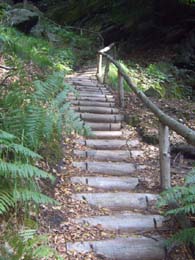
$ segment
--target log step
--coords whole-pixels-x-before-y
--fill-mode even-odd
[[[89,101],[80,101],[74,100],[71,102],[73,105],[80,106],[89,106],[104,107],[115,107],[115,103],[113,102],[99,102],[93,101],[95,102]]]
[[[89,151],[74,150],[74,155],[80,158],[86,159],[101,160],[120,162],[123,161],[128,161],[132,158],[134,159],[138,157],[143,156],[143,151],[137,150],[130,150],[132,151],[124,150],[116,150],[112,151],[108,150],[87,150]]]
[[[121,122],[123,120],[124,116],[119,114],[115,114],[109,115],[111,114],[105,115],[93,113],[78,113],[81,119],[88,122],[97,122],[114,123]]]
[[[94,88],[82,86],[78,86],[74,88],[78,91],[84,91],[95,92],[99,91],[102,92],[106,92],[107,94],[107,91],[110,95],[110,91],[109,91],[105,88],[101,87],[103,88],[99,87],[92,87]]]
[[[140,170],[145,168],[145,166],[137,165],[136,165],[132,163],[127,163],[103,162],[93,162],[87,161],[89,162],[73,162],[73,166],[77,168],[79,168],[84,171],[88,171],[92,173],[106,174],[111,175],[120,176],[125,175],[129,175],[137,170]]]
[[[162,216],[158,215],[147,215],[131,213],[120,213],[122,214],[117,214],[109,216],[99,216],[89,217],[77,219],[75,220],[77,223],[81,223],[85,224],[87,223],[92,226],[95,226],[100,225],[104,228],[108,230],[116,231],[121,234],[122,233],[140,231],[147,231],[151,230],[151,231],[157,228],[161,228],[163,225],[164,218]]]
[[[108,190],[114,190],[127,191],[135,189],[138,184],[138,178],[128,177],[100,177],[87,176],[83,177],[73,177],[71,178],[71,182],[91,186],[97,188]]]
[[[99,139],[101,140],[93,139],[89,139],[85,140],[78,140],[77,142],[82,145],[84,145],[88,147],[93,149],[108,150],[116,150],[114,149],[120,150],[118,149],[122,150],[127,149],[127,145],[132,148],[137,146],[139,145],[139,141],[138,139],[134,139],[126,141],[127,140],[123,140],[111,139],[113,140],[107,139]]]
[[[91,133],[90,137],[93,138],[91,137],[96,138],[111,138],[111,139],[115,138],[122,137],[122,132],[120,131],[91,131]]]
[[[72,107],[75,111],[80,112],[96,113],[101,114],[115,114],[119,112],[120,111],[116,108],[103,107],[89,106],[74,106]]]
[[[165,259],[165,252],[162,240],[154,239],[141,236],[137,237],[117,238],[109,240],[97,241],[78,242],[72,243],[67,243],[66,245],[68,251],[76,251],[82,253],[87,253],[93,251],[98,256],[103,259],[116,260],[161,260]]]
[[[100,123],[86,122],[85,124],[89,126],[92,129],[90,130],[103,131],[116,131],[121,129],[121,123]]]
[[[83,96],[98,97],[113,97],[113,96],[110,92],[108,93],[102,93],[102,92],[98,90],[94,92],[90,91],[77,91],[77,92],[79,96]],[[74,95],[74,93],[69,93],[69,95]]]
[[[78,200],[84,200],[86,201],[93,207],[107,208],[114,211],[126,210],[137,209],[144,210],[148,209],[149,206],[154,205],[157,199],[157,195],[145,193],[136,193],[120,192],[114,193],[116,192],[108,192],[106,193],[84,193],[74,194],[73,193],[72,198]]]
[[[84,93],[82,92],[77,95],[80,97],[90,97],[105,98],[113,98],[113,95],[98,94],[89,92]],[[68,96],[71,96],[69,97],[76,95],[73,93],[69,93]]]
[[[85,80],[83,82],[82,78],[81,80],[76,80],[78,81],[73,80],[72,83],[74,85],[78,86],[93,87],[106,87],[102,84],[96,83],[95,84],[93,80],[87,80],[89,81]]]
[[[115,99],[110,97],[98,97],[94,96],[96,97],[82,96],[77,97],[73,96],[69,96],[68,99],[70,101],[75,100],[82,101],[86,100],[84,101],[96,101],[100,102],[98,101],[103,102],[115,102]]]

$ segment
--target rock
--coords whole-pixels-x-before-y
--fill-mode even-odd
[[[158,91],[157,92],[154,88],[150,87],[149,89],[145,91],[146,96],[151,97],[153,97],[160,98],[161,96]]]
[[[39,16],[37,13],[30,11],[26,9],[13,9],[9,11],[8,12],[8,16],[9,24],[12,26],[25,33],[29,33],[31,31],[32,27],[36,25],[38,21],[39,17]]]

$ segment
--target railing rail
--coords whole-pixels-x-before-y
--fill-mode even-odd
[[[108,76],[109,66],[112,62],[118,70],[118,83],[120,102],[121,108],[124,108],[125,104],[124,83],[123,85],[124,79],[128,85],[131,89],[139,98],[145,106],[151,110],[159,120],[159,145],[160,155],[161,189],[167,189],[171,187],[170,158],[169,130],[169,128],[185,138],[189,144],[195,145],[195,131],[176,120],[165,113],[148,98],[142,91],[138,89],[135,83],[133,83],[129,76],[125,72],[121,66],[119,62],[118,62],[111,56],[106,53],[114,47],[114,43],[98,51],[98,62],[97,77],[99,81],[105,83],[105,80]],[[106,60],[106,64],[105,69],[103,74],[103,56]]]
[[[50,19],[46,17],[44,17],[44,20],[49,22],[50,23],[51,23],[59,28],[66,29],[68,30],[69,29],[77,31],[81,34],[79,35],[83,35],[83,32],[90,33],[88,34],[97,35],[95,36],[99,39],[101,47],[102,46],[104,46],[104,39],[101,33],[97,31],[95,31],[82,27],[73,26],[67,25],[61,25]]]

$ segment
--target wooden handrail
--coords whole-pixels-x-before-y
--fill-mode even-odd
[[[138,89],[135,83],[133,83],[129,76],[125,72],[121,65],[112,57],[108,54],[106,52],[110,50],[114,45],[112,44],[107,47],[103,48],[102,50],[98,51],[98,56],[101,57],[101,64],[99,64],[99,71],[102,71],[102,57],[106,57],[107,64],[113,63],[118,70],[119,93],[121,106],[123,109],[124,105],[124,94],[123,79],[124,79],[133,92],[137,95],[144,105],[152,111],[159,120],[160,124],[159,133],[160,156],[161,176],[161,186],[164,190],[171,186],[170,171],[169,138],[169,128],[173,130],[177,133],[182,136],[186,139],[189,144],[195,145],[195,131],[176,120],[165,113],[148,98],[142,91]],[[102,75],[98,73],[98,79],[102,82]],[[104,72],[109,71],[109,68],[106,68]],[[105,74],[104,77],[105,79]]]

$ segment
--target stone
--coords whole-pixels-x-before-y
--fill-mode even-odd
[[[25,33],[30,33],[31,30],[33,26],[34,26],[37,24],[39,17],[40,16],[36,13],[26,9],[19,9],[15,8],[17,9],[13,9],[9,11],[8,10],[8,15],[9,25],[12,26]]]

